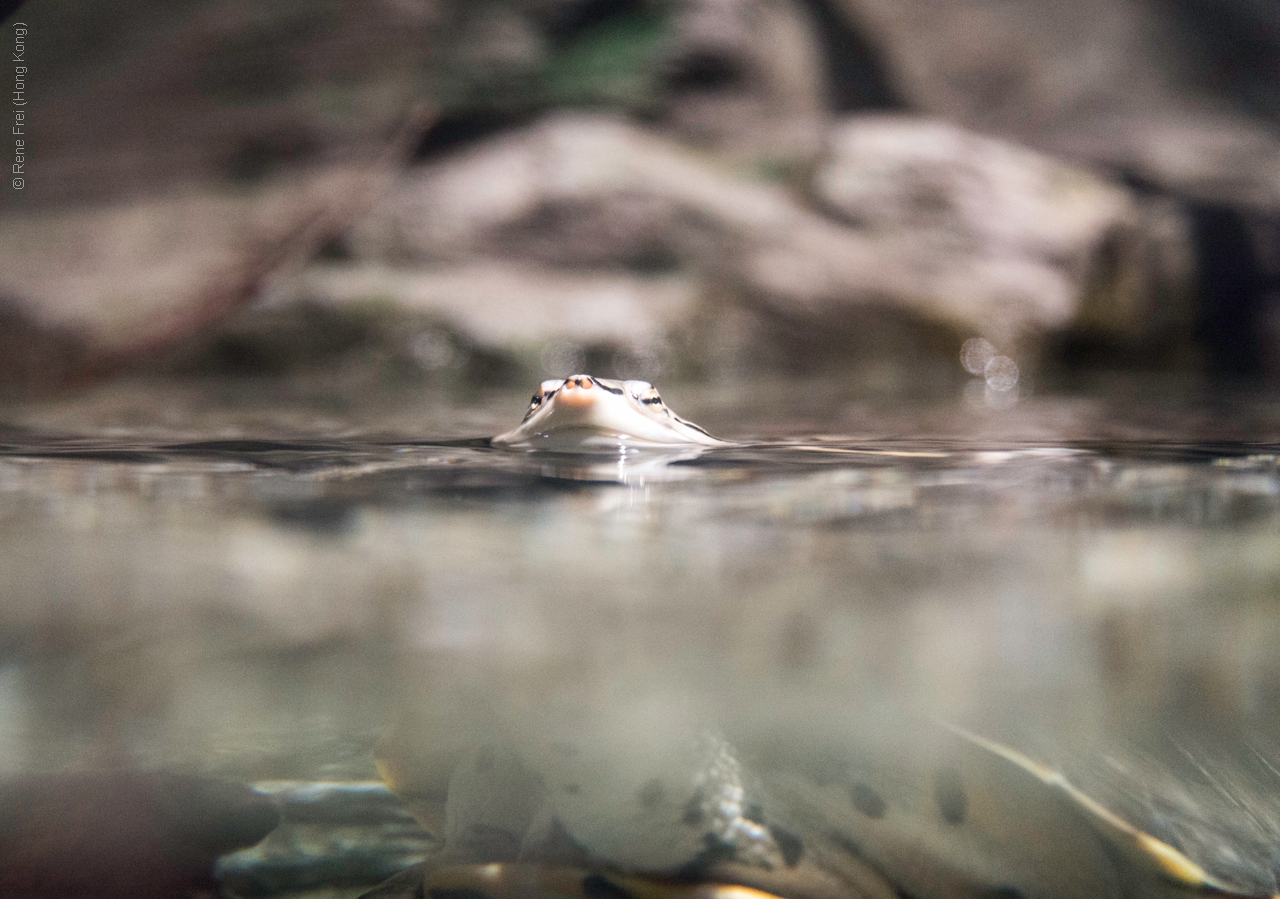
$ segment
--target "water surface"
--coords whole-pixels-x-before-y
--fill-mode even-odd
[[[22,413],[0,438],[0,636],[0,771],[16,773],[117,762],[245,779],[370,780],[377,737],[404,720],[434,722],[422,750],[468,737],[478,702],[516,709],[573,708],[620,734],[704,722],[746,744],[812,744],[944,720],[990,735],[1063,767],[1138,815],[1164,808],[1167,830],[1224,828],[1245,866],[1264,879],[1280,825],[1280,803],[1266,767],[1280,760],[1280,451],[1275,405],[1165,407],[1079,399],[1028,401],[1007,415],[953,402],[922,411],[812,398],[789,404],[779,386],[743,394],[688,393],[676,406],[740,447],[585,458],[490,449],[483,440],[524,404],[502,393],[423,415],[437,425],[413,434],[403,422],[274,429],[188,419],[164,424],[67,427],[72,413]]]

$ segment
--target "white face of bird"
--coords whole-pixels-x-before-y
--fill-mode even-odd
[[[565,378],[544,381],[534,395],[522,422],[517,428],[493,438],[495,445],[561,450],[600,449],[621,446],[716,446],[725,444],[697,425],[687,421],[671,411],[651,384],[640,380],[619,381],[578,374]]]

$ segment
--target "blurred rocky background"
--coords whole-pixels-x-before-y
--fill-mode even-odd
[[[608,375],[723,381],[766,371],[834,372],[890,393],[954,388],[968,377],[957,361],[967,339],[1045,385],[1116,368],[1264,378],[1280,375],[1280,36],[1280,12],[1270,0],[1090,0],[1069,7],[1039,0],[331,0],[84,3],[32,0],[7,17],[6,35],[26,30],[25,187],[0,193],[0,388],[7,395],[42,395],[127,373],[146,379],[320,379],[326,392],[387,395],[406,388],[521,382],[581,369]]]

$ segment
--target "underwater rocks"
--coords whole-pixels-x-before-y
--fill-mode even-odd
[[[255,789],[273,798],[282,822],[267,838],[253,847],[222,857],[216,869],[220,885],[236,896],[259,897],[290,895],[311,889],[358,888],[380,883],[439,847],[402,807],[400,800],[380,782],[334,782],[276,781],[255,784]]]
[[[277,825],[278,815],[269,799],[235,783],[172,773],[115,772],[32,775],[0,783],[0,818],[5,830],[0,846],[0,894],[15,899],[123,899],[137,897],[178,897],[216,888],[214,865],[219,855],[259,842]]]

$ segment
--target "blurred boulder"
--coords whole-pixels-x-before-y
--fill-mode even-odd
[[[149,357],[159,348],[184,339],[246,302],[281,265],[305,257],[329,234],[342,227],[400,164],[408,143],[425,122],[416,87],[430,18],[430,0],[389,0],[360,4],[294,0],[269,6],[238,0],[182,6],[151,0],[99,6],[52,0],[24,9],[30,70],[25,138],[31,149],[23,172],[0,195],[0,292],[10,326],[0,330],[0,393],[54,387]],[[42,348],[39,363],[31,362],[31,334]]]
[[[453,329],[439,314],[419,314],[407,303],[391,304],[382,299],[394,289],[373,279],[330,278],[324,267],[315,267],[299,278],[286,280],[286,290],[269,290],[262,302],[217,325],[169,356],[164,371],[175,375],[199,378],[304,378],[317,389],[362,393],[371,389],[418,388],[428,381],[439,387],[455,386],[479,375],[496,382],[512,374],[510,360],[486,351],[485,346]],[[341,292],[341,301],[334,301],[332,293]],[[301,288],[300,296],[289,292]]]
[[[671,15],[664,5],[638,0],[485,0],[463,2],[440,2],[435,35],[432,94],[439,107],[439,120],[423,140],[418,152],[427,158],[466,140],[526,121],[557,106],[603,106],[652,118],[661,108],[663,89],[660,69]]]
[[[383,311],[385,337],[398,334],[406,360],[426,374],[476,376],[492,384],[518,372],[527,381],[529,369],[572,370],[586,367],[623,376],[639,376],[657,371],[664,361],[669,330],[688,320],[698,302],[698,287],[692,278],[682,274],[561,269],[501,259],[478,260],[410,268],[372,264],[311,266],[274,290],[269,304],[276,320],[298,324],[318,305],[335,317],[376,307]],[[263,323],[258,316],[247,328]]]
[[[909,235],[938,242],[931,248],[942,254],[982,252],[991,255],[1042,259],[1047,265],[1081,268],[1087,264],[1087,253],[1107,229],[1122,221],[1131,210],[1130,195],[1087,171],[1066,165],[1049,157],[939,121],[902,116],[849,117],[830,133],[827,155],[814,176],[814,194],[824,207],[856,228],[869,233]]]
[[[973,0],[832,0],[833,5],[877,48],[898,94],[914,109],[1061,156],[1112,166],[1160,187],[1202,199],[1228,200],[1252,208],[1280,207],[1280,106],[1274,86],[1280,65],[1280,20],[1272,3],[1258,2],[1225,5],[1189,0],[1093,0],[1067,5],[1031,0],[1013,0],[996,5]]]
[[[670,24],[672,35],[665,65],[665,119],[678,134],[734,157],[782,162],[809,161],[817,154],[829,112],[829,98],[823,48],[814,22],[805,6],[792,0],[684,0],[677,4]]]
[[[557,107],[605,107],[663,123],[681,137],[741,160],[788,165],[811,160],[817,151],[829,104],[824,48],[809,9],[794,0],[682,0],[672,3],[632,0],[605,2],[586,0],[486,0],[442,5],[443,31],[452,37],[441,46],[436,88],[442,119],[423,144],[427,155],[451,146],[458,136],[519,124]]]
[[[487,73],[488,77],[500,77],[506,72],[535,71],[544,64],[547,52],[546,41],[531,17],[506,4],[481,4],[453,6],[454,13],[465,10],[459,33],[448,50],[456,64],[477,71]]]
[[[426,899],[425,884],[426,870],[422,863],[408,868],[387,880],[374,889],[360,895],[357,899]]]
[[[1147,228],[1137,245],[1117,246],[1100,259],[1105,268],[1125,256],[1136,257],[1147,285],[1137,294],[1105,287],[1093,291],[1087,327],[1063,346],[1062,360],[1077,365],[1186,364],[1233,377],[1280,373],[1280,266],[1274,262],[1280,247],[1272,224],[1280,214],[1280,19],[1274,2],[1251,0],[1226,5],[1196,0],[1091,0],[1069,5],[1030,0],[993,4],[970,0],[820,0],[819,5],[843,16],[844,42],[870,49],[894,95],[908,108],[1065,159],[1113,172],[1141,192]],[[1114,325],[1119,317],[1140,325],[1138,332],[1098,329],[1096,323]],[[826,22],[828,38],[841,30]]]
[[[820,205],[861,232],[895,244],[895,251],[919,260],[912,269],[936,268],[934,279],[959,277],[949,300],[959,307],[969,298],[1005,319],[979,330],[1000,340],[1067,328],[1131,342],[1155,339],[1165,331],[1189,328],[1187,291],[1194,275],[1186,219],[1166,204],[1139,196],[1083,168],[939,121],[890,115],[850,117],[831,131],[827,155],[814,174],[813,192]]]
[[[1273,2],[1253,0],[1224,5],[1195,0],[1090,0],[1069,6],[1024,0],[994,6],[971,0],[833,0],[848,24],[874,46],[898,95],[914,109],[1058,156],[1115,172],[1141,192],[1155,219],[1150,233],[1182,232],[1172,261],[1168,247],[1137,246],[1138,255],[1160,257],[1154,282],[1182,272],[1146,297],[1130,320],[1144,323],[1141,343],[1121,341],[1092,329],[1069,342],[1062,359],[1076,365],[1190,364],[1230,378],[1280,374],[1280,268],[1274,223],[1280,215],[1280,93],[1275,88],[1280,67],[1280,16]],[[1107,299],[1087,317],[1094,321],[1115,319]]]
[[[557,264],[621,265],[641,246],[659,254],[675,254],[680,246],[671,204],[660,201],[669,190],[654,178],[662,175],[647,163],[666,160],[675,146],[613,117],[560,114],[529,128],[508,132],[406,173],[395,188],[351,229],[344,242],[354,257],[401,263],[460,261],[479,255],[503,255]],[[601,201],[614,201],[621,193],[623,200],[600,209]],[[581,240],[568,243],[569,231]],[[660,147],[658,157],[646,149]]]
[[[618,325],[645,320],[645,333],[692,328],[700,306],[728,304],[767,324],[761,332],[804,345],[857,346],[856,336],[887,317],[1004,342],[1031,340],[1075,324],[1088,294],[1125,292],[1138,258],[1122,253],[1111,267],[1097,262],[1139,232],[1142,218],[1131,192],[1081,169],[943,124],[907,117],[852,117],[832,132],[826,156],[814,175],[811,203],[785,185],[755,179],[643,128],[606,116],[558,115],[414,170],[346,238],[356,268],[374,261],[412,274],[419,304],[431,279],[454,277],[454,295],[504,295],[513,321],[571,340],[582,340],[591,315],[567,315],[552,291],[540,300],[529,287],[545,276],[530,268],[504,291],[464,290],[466,265],[475,277],[511,264],[625,273],[636,286],[636,316],[612,319]],[[457,299],[448,310],[462,332],[495,331],[482,321],[494,312]],[[660,286],[671,282],[646,276],[655,268],[677,272],[695,286],[688,301],[663,300]],[[1139,327],[1139,323],[1114,314],[1107,327]]]

